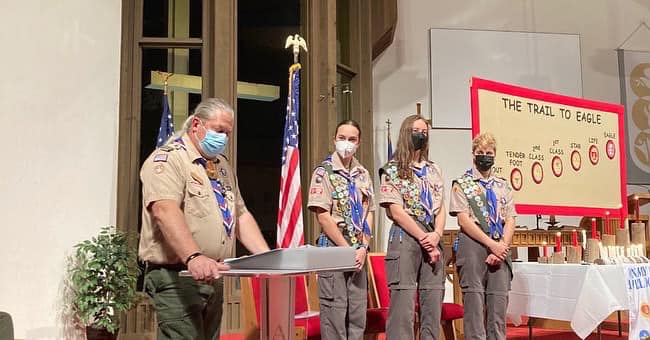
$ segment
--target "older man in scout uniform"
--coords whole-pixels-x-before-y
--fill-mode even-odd
[[[321,333],[322,339],[363,339],[366,320],[367,296],[367,274],[363,268],[371,235],[372,213],[375,209],[371,179],[368,172],[357,160],[349,154],[343,160],[336,151],[322,162],[313,173],[309,192],[308,207],[318,214],[323,230],[317,244],[322,247],[335,246],[351,246],[357,248],[357,272],[331,272],[319,273],[319,286]],[[349,125],[339,125],[338,130],[352,131],[358,137],[359,132]],[[339,229],[335,232],[325,233],[327,223]],[[349,162],[346,167],[342,161]]]
[[[506,339],[506,330],[505,317],[512,274],[509,253],[509,248],[514,230],[516,213],[514,208],[513,191],[505,179],[494,176],[492,168],[496,151],[496,141],[490,133],[482,133],[475,138],[472,145],[472,152],[475,166],[453,182],[450,204],[450,214],[457,217],[461,232],[457,240],[457,264],[465,309],[464,320],[465,339]],[[488,318],[484,323],[484,312]]]
[[[220,99],[211,98],[201,102],[185,123],[182,132],[172,137],[167,144],[153,152],[143,164],[141,171],[143,206],[139,257],[147,263],[144,286],[147,292],[152,296],[158,319],[158,339],[218,339],[222,312],[223,292],[223,280],[217,279],[220,271],[229,268],[219,261],[232,254],[236,236],[245,247],[254,253],[269,250],[253,217],[247,210],[238,188],[237,179],[227,159],[221,154],[232,131],[234,116],[232,108]],[[189,270],[192,277],[179,277],[179,270]]]

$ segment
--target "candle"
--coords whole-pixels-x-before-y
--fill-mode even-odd
[[[584,229],[581,230],[582,236],[582,247],[586,249],[587,238],[586,237],[586,230]]]
[[[556,253],[560,253],[561,251],[561,232],[557,232],[556,234],[556,238],[555,251]]]
[[[548,256],[547,253],[547,242],[545,241],[542,242],[543,253],[543,257],[547,257]]]
[[[593,218],[591,220],[591,237],[592,239],[596,239],[597,238],[596,225],[596,220],[597,219]]]
[[[609,221],[610,212],[608,211],[606,211],[605,218],[605,233],[607,234],[611,234],[610,229],[610,219]]]
[[[635,217],[636,223],[640,223],[639,210],[639,200],[638,196],[635,195],[634,197],[635,203]]]
[[[600,256],[601,259],[606,260],[609,258],[607,250],[603,245],[602,242],[598,242],[598,244]]]
[[[574,229],[572,232],[572,246],[577,247],[578,245],[577,231]]]

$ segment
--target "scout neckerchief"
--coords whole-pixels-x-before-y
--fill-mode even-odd
[[[222,184],[215,171],[213,162],[209,162],[203,158],[199,158],[194,161],[200,164],[205,168],[217,201],[217,204],[221,212],[222,216],[223,225],[229,238],[231,237],[231,234],[234,223],[228,204],[225,198],[229,193],[227,189]],[[182,138],[181,138],[174,140],[182,145],[184,145]]]
[[[428,170],[427,164],[420,170],[413,168],[414,173],[422,180],[422,190],[415,181],[406,179],[401,179],[398,174],[398,169],[396,163],[391,160],[385,170],[389,180],[400,192],[404,201],[406,208],[410,210],[415,216],[417,220],[427,225],[433,220],[433,200],[431,196],[431,192],[428,181],[426,177]]]
[[[350,242],[354,245],[362,241],[356,237],[362,233],[370,235],[370,229],[365,216],[361,198],[357,192],[356,183],[356,179],[359,174],[359,171],[352,171],[349,175],[341,171],[335,173],[333,168],[332,157],[328,156],[323,162],[321,166],[325,169],[327,173],[333,188],[332,198],[338,200],[339,208],[343,215]]]
[[[486,193],[482,192],[473,177],[473,169],[468,169],[463,176],[455,181],[459,184],[466,196],[469,204],[483,231],[496,241],[503,237],[503,228],[500,217],[497,211],[497,200],[496,195],[493,190],[494,180],[487,180],[479,179],[479,183],[486,189]],[[505,261],[510,271],[512,280],[512,266],[510,254],[507,254]],[[453,245],[454,250],[458,250],[459,238],[458,236]]]
[[[433,201],[429,184],[427,177],[428,168],[426,164],[419,170],[413,167],[414,173],[422,182],[419,198],[422,206],[426,214],[425,220],[425,224],[429,224],[431,222],[433,213]]]

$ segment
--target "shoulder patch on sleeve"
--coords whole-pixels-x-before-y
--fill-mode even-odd
[[[394,189],[389,185],[381,185],[380,188],[380,192],[386,193],[389,192],[390,192]]]
[[[319,177],[323,177],[325,175],[326,171],[323,167],[317,167],[315,171],[315,175]]]
[[[156,154],[153,159],[153,162],[167,162],[168,156],[168,154],[164,153],[158,153],[160,154]]]
[[[309,193],[312,194],[319,194],[317,195],[323,194],[323,188],[321,187],[312,187]]]

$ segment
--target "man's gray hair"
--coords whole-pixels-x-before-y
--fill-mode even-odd
[[[217,114],[220,112],[229,113],[234,119],[234,110],[230,105],[220,98],[209,98],[200,102],[196,107],[193,114],[188,116],[188,117],[183,124],[182,129],[177,132],[167,140],[165,144],[167,144],[179,138],[186,132],[190,132],[193,118],[196,117],[203,121],[216,118]]]

